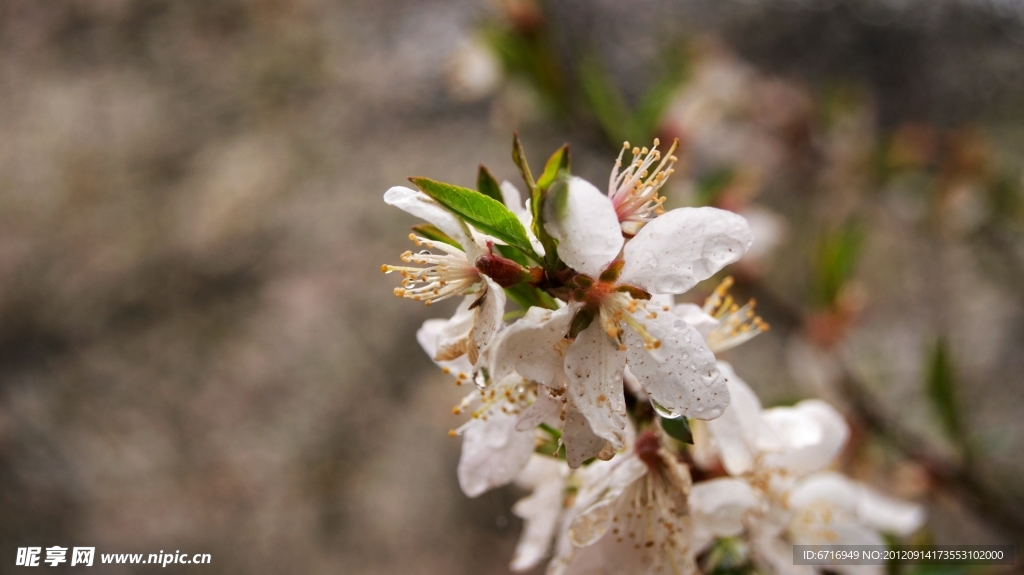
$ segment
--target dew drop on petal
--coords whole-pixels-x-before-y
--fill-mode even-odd
[[[650,400],[652,406],[657,413],[662,417],[669,419],[676,419],[682,416],[681,414],[673,412],[667,408],[663,406],[653,399]]]

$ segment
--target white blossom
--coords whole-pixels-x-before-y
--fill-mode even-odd
[[[585,181],[572,178],[545,207],[546,229],[558,240],[558,255],[586,277],[577,281],[581,296],[559,311],[530,313],[510,327],[511,332],[497,348],[496,374],[500,375],[512,371],[557,390],[568,388],[568,395],[596,433],[618,449],[623,446],[626,416],[622,385],[627,364],[659,412],[668,417],[690,416],[709,420],[721,414],[730,399],[712,354],[698,331],[674,314],[647,308],[646,302],[631,295],[631,289],[655,294],[681,293],[740,257],[750,244],[750,233],[740,216],[712,208],[686,208],[673,210],[647,223],[624,247],[622,261],[616,260],[624,240],[612,204]],[[569,343],[563,341],[572,321],[581,310],[597,317]],[[586,241],[576,241],[575,230],[587,230]]]

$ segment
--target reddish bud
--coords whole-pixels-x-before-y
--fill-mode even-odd
[[[510,259],[497,255],[490,254],[479,257],[474,264],[478,270],[489,277],[502,287],[509,287],[525,281],[532,281],[537,274]],[[535,271],[542,272],[539,268]]]

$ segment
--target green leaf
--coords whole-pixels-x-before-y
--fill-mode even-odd
[[[570,154],[568,144],[566,144],[561,147],[548,159],[543,172],[536,183],[538,188],[546,189],[554,182],[557,177],[561,177],[568,176],[570,171]]]
[[[477,191],[431,180],[426,178],[409,178],[415,185],[450,211],[459,216],[481,231],[497,238],[518,249],[539,262],[540,258],[533,250],[525,230],[518,218],[501,203]]]
[[[430,240],[439,241],[453,246],[463,250],[464,249],[459,243],[432,224],[420,224],[412,226],[413,231],[419,235]]]
[[[552,297],[543,291],[526,283],[520,283],[504,289],[509,299],[510,299],[525,310],[531,307],[539,307],[553,310],[558,309],[558,305]]]
[[[537,187],[536,183],[529,168],[522,145],[519,139],[517,131],[514,135],[512,155],[513,160],[520,172],[525,183],[531,194]]]
[[[667,434],[677,440],[687,444],[693,444],[693,437],[687,417],[682,417],[674,419],[670,419],[659,416],[660,422],[663,429]]]
[[[959,445],[964,445],[964,430],[956,390],[956,377],[947,341],[943,336],[936,340],[929,353],[926,375],[926,385],[928,398],[945,431],[951,439]]]
[[[482,163],[479,167],[477,182],[477,190],[483,194],[495,200],[504,204],[504,200],[499,183]]]

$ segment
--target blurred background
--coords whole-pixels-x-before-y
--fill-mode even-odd
[[[563,142],[571,143],[574,172],[602,185],[624,138],[638,145],[680,138],[680,162],[667,190],[668,206],[715,205],[747,215],[758,239],[754,251],[731,269],[739,296],[753,296],[772,329],[727,357],[769,406],[822,396],[846,412],[855,431],[841,463],[847,472],[892,494],[926,504],[930,520],[916,542],[1020,544],[1024,539],[1024,96],[1024,4],[1014,0],[553,0],[549,2],[462,0],[76,0],[45,2],[8,0],[0,4],[0,573],[13,572],[17,546],[96,546],[98,553],[210,552],[212,565],[169,568],[169,572],[505,574],[521,524],[509,508],[523,493],[512,486],[467,500],[455,480],[460,441],[446,436],[460,422],[449,410],[462,394],[421,352],[413,337],[422,320],[452,311],[396,299],[378,267],[406,250],[412,218],[380,201],[385,190],[416,174],[472,188],[480,161],[500,179],[516,180],[510,152],[512,130],[518,130],[534,168]],[[130,567],[92,567],[104,573],[133,573]],[[712,282],[683,298],[700,302]]]

